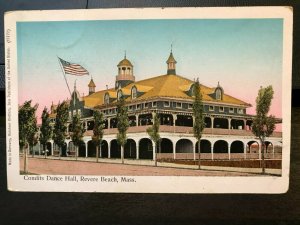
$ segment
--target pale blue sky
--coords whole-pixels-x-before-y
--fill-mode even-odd
[[[275,114],[280,117],[282,65],[282,49],[283,19],[194,19],[192,20],[139,20],[107,21],[80,21],[58,22],[21,22],[17,24],[17,37],[19,76],[20,103],[26,99],[31,99],[35,102],[39,102],[42,109],[52,101],[57,102],[69,96],[57,58],[57,55],[67,61],[81,64],[90,72],[96,84],[96,90],[104,89],[107,83],[111,88],[114,84],[118,62],[123,59],[125,49],[127,52],[127,58],[134,64],[134,74],[138,80],[164,74],[166,73],[166,61],[169,55],[172,43],[174,56],[177,61],[177,73],[192,80],[198,76],[201,83],[208,86],[216,86],[218,81],[227,93],[255,105],[255,99],[259,87],[272,84],[275,90],[275,97],[272,109]],[[91,77],[76,77],[68,75],[68,80],[72,90],[75,78],[80,93],[88,93],[87,85]]]

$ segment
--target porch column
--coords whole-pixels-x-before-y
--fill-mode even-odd
[[[84,121],[85,129],[87,132],[87,121]]]
[[[137,141],[136,148],[136,158],[138,161],[139,157],[139,143]]]
[[[41,154],[41,144],[39,140],[38,142],[38,152],[40,156]]]
[[[156,153],[155,155],[156,151],[156,143],[152,141],[153,151],[153,161],[156,160]]]
[[[272,142],[272,156],[274,160],[275,157],[275,146]]]
[[[211,159],[214,160],[214,156],[213,147],[213,142],[211,145]]]
[[[69,133],[69,125],[71,124],[67,124],[67,133]]]
[[[54,152],[53,145],[53,141],[50,141],[51,146],[51,150],[49,151],[51,151],[50,155],[53,156]],[[46,149],[47,151],[47,147],[46,145]]]
[[[211,128],[214,128],[214,117],[210,117],[211,119]]]
[[[108,144],[108,158],[111,158],[111,141],[109,141]]]
[[[108,124],[108,129],[110,129],[110,118],[107,118]]]
[[[227,143],[228,145],[227,144],[228,150],[228,159],[231,160],[231,154],[230,147],[231,143]]]
[[[261,153],[262,147],[260,143],[258,143],[259,148],[258,152],[259,150],[259,160],[261,160]]]
[[[173,143],[172,141],[173,147],[173,159],[176,159],[176,143]]]
[[[88,155],[88,142],[85,142],[85,156],[87,159]],[[77,154],[77,156],[78,156],[78,155]]]
[[[195,162],[196,158],[196,149],[195,151],[196,146],[196,142],[193,142],[193,159]],[[199,143],[200,145],[200,142]]]
[[[137,114],[135,115],[136,119],[136,126],[139,126],[139,119],[138,121],[139,114]]]
[[[176,114],[172,114],[173,118],[173,125],[175,128],[175,124],[177,119],[177,115]]]
[[[231,118],[228,118],[228,129],[231,129]]]
[[[247,155],[247,144],[245,143],[243,143],[244,151],[244,159],[245,161],[247,157],[246,153]]]

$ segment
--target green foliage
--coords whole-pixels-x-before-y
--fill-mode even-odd
[[[92,140],[96,143],[94,144],[99,145],[102,139],[104,134],[105,122],[103,117],[103,113],[97,110],[95,110],[93,115],[94,117],[95,124],[93,130],[93,135]]]
[[[194,90],[193,88],[195,98],[194,101],[193,107],[194,123],[193,128],[194,136],[198,141],[201,139],[203,130],[205,127],[203,112],[203,106],[201,90],[200,84],[198,80],[197,80],[194,85]]]
[[[125,106],[125,100],[123,96],[119,99],[117,106],[117,128],[119,133],[117,135],[117,141],[119,145],[123,146],[126,144],[127,138],[126,133],[129,126],[129,123],[127,109]]]
[[[52,128],[50,124],[49,112],[48,111],[46,107],[45,107],[42,113],[41,120],[42,118],[42,122],[40,130],[40,141],[44,146],[44,148],[46,144],[52,137]]]
[[[155,113],[154,116],[153,121],[153,125],[147,129],[147,132],[151,139],[153,141],[157,144],[160,139],[159,131],[160,121],[159,115]]]
[[[78,147],[82,141],[84,135],[85,129],[83,126],[81,121],[80,120],[80,116],[77,114],[73,116],[72,121],[72,131],[71,138],[74,144],[74,145]]]
[[[275,117],[272,115],[268,116],[268,115],[273,97],[274,92],[272,86],[269,86],[265,88],[261,87],[258,93],[258,95],[256,99],[256,115],[253,121],[252,127],[252,131],[255,136],[259,138],[263,143],[265,138],[265,137],[269,137],[273,132],[275,129]]]
[[[68,103],[65,101],[60,104],[58,104],[57,109],[56,119],[53,132],[53,139],[54,141],[60,148],[64,146],[65,144],[65,140],[67,136],[67,131],[68,113],[69,106]]]
[[[26,147],[28,144],[32,146],[36,141],[37,143],[37,134],[36,136],[38,129],[37,124],[37,120],[35,114],[38,107],[37,103],[36,105],[32,107],[31,104],[31,100],[29,101],[25,101],[23,105],[19,107],[19,143],[21,148]]]

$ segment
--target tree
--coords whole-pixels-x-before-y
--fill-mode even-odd
[[[50,124],[49,112],[48,111],[46,107],[45,107],[42,113],[41,120],[42,118],[42,122],[40,130],[40,142],[43,146],[43,149],[46,159],[47,153],[46,145],[48,141],[52,138],[52,126]]]
[[[61,102],[63,103],[58,104],[57,109],[56,119],[53,132],[53,137],[54,143],[58,145],[59,149],[59,158],[61,155],[62,147],[65,146],[65,140],[67,136],[67,130],[68,112],[69,106],[67,102],[65,101]]]
[[[94,113],[94,118],[95,124],[93,130],[93,135],[92,139],[96,146],[96,162],[98,162],[99,155],[99,151],[101,154],[101,146],[104,133],[105,123],[103,117],[103,113],[97,110],[95,110]],[[100,150],[99,148],[100,145]],[[100,156],[101,158],[101,155]]]
[[[20,146],[23,150],[24,158],[24,173],[28,173],[28,149],[32,141],[32,139],[36,134],[38,130],[37,124],[37,120],[35,114],[38,107],[38,105],[37,104],[32,107],[31,104],[31,100],[29,101],[25,101],[23,105],[21,106],[20,106],[18,114],[19,114],[19,140]]]
[[[272,115],[268,116],[268,115],[273,97],[274,92],[272,87],[271,85],[264,88],[262,86],[258,92],[258,95],[256,99],[256,115],[253,121],[252,128],[252,132],[255,136],[259,138],[260,142],[261,149],[259,150],[261,151],[262,173],[265,173],[265,162],[264,158],[265,148],[265,139],[271,135],[275,129],[275,117]]]
[[[193,93],[195,97],[193,107],[193,112],[194,120],[193,129],[194,137],[197,139],[198,143],[198,153],[199,157],[198,162],[198,166],[199,170],[201,168],[200,142],[202,135],[203,130],[205,127],[203,112],[203,106],[201,90],[200,84],[198,78],[197,80],[194,84],[193,91]]]
[[[156,149],[159,143],[160,139],[159,131],[160,119],[158,114],[154,113],[153,120],[153,125],[147,129],[147,132],[151,139],[154,143],[153,152],[154,150],[154,156],[155,166],[157,166],[157,153]]]
[[[72,123],[72,129],[71,138],[73,143],[75,147],[75,157],[77,161],[78,155],[78,150],[79,146],[82,142],[84,140],[82,140],[84,135],[85,129],[82,124],[80,120],[80,116],[78,114],[74,115],[73,114]]]
[[[118,128],[117,141],[120,146],[121,144],[121,154],[122,164],[124,164],[124,147],[127,141],[126,133],[129,126],[129,123],[127,109],[125,106],[125,100],[123,96],[121,96],[117,104],[117,130]]]

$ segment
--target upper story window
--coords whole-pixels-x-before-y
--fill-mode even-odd
[[[211,106],[209,106],[209,111],[214,111],[214,106],[209,105]]]
[[[144,108],[148,108],[149,107],[149,103],[147,102],[148,103],[144,103]]]
[[[133,86],[131,91],[132,99],[138,98],[137,97],[137,88],[134,86]]]
[[[141,104],[137,104],[136,107],[137,110],[141,109]]]
[[[229,108],[229,113],[234,113],[234,108]]]
[[[170,102],[168,101],[164,101],[164,107],[170,107]]]
[[[193,104],[188,103],[190,104],[188,104],[188,109],[192,109],[193,108]]]
[[[120,100],[120,99],[123,95],[122,90],[118,90],[117,95],[117,99]]]
[[[222,91],[219,89],[217,89],[216,92],[216,100],[221,100],[222,98]]]
[[[157,107],[157,102],[152,102],[152,107]]]
[[[176,108],[182,108],[182,103],[180,102],[176,102]]]
[[[105,104],[109,104],[109,100],[110,98],[108,93],[106,93],[104,97],[104,102]]]
[[[219,112],[224,112],[224,107],[222,106],[219,107]]]
[[[239,114],[243,114],[244,112],[245,111],[241,108],[239,108],[238,111]]]

